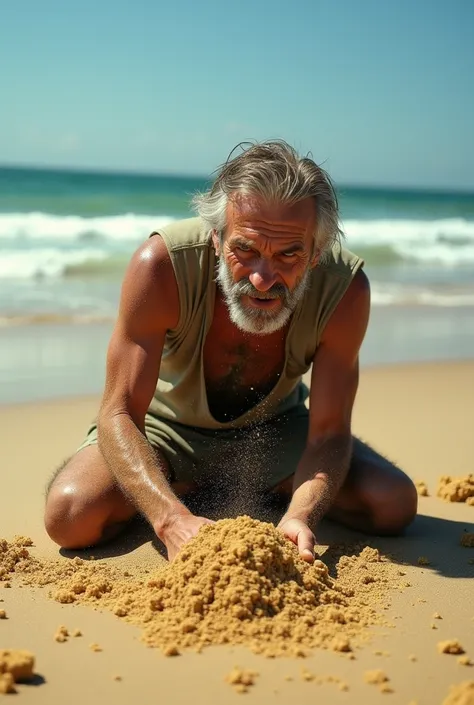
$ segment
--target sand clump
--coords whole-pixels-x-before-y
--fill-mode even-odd
[[[5,587],[10,584],[11,575],[15,572],[17,568],[26,563],[30,563],[31,558],[27,547],[32,545],[31,539],[20,537],[15,537],[13,541],[9,543],[4,539],[0,539],[0,582],[3,582]]]
[[[451,640],[442,641],[438,642],[438,649],[439,653],[452,654],[463,654],[465,653],[464,649],[460,643],[457,639],[449,639]]]
[[[230,673],[225,676],[225,681],[232,686],[236,692],[241,693],[247,692],[249,688],[255,684],[255,681],[259,674],[258,672],[248,669],[243,669],[239,667],[234,667]]]
[[[461,535],[460,541],[460,545],[467,548],[474,548],[474,533],[472,532],[466,532]]]
[[[357,554],[340,556],[336,566],[336,578],[331,577],[326,564],[319,560],[310,565],[299,557],[296,547],[273,525],[242,516],[235,519],[226,519],[204,527],[179,553],[173,563],[155,573],[132,576],[102,561],[85,561],[77,557],[68,561],[42,562],[29,555],[25,545],[0,543],[0,567],[6,576],[13,571],[21,575],[24,583],[35,586],[50,585],[52,597],[62,603],[88,604],[101,609],[109,609],[121,619],[142,627],[142,639],[148,646],[160,648],[166,655],[177,655],[184,649],[201,649],[209,645],[243,644],[255,652],[271,657],[283,655],[305,656],[310,648],[326,648],[346,654],[369,638],[369,626],[385,623],[378,608],[387,601],[391,584],[397,584],[395,565],[381,557],[376,549],[365,547]]]
[[[423,481],[416,481],[414,482],[418,495],[421,496],[425,497],[429,496],[429,493],[427,484]]]
[[[450,692],[447,697],[443,700],[442,705],[474,705],[474,680],[466,681],[459,684],[451,686]]]
[[[445,475],[440,477],[437,492],[437,496],[449,502],[464,502],[474,507],[474,474],[469,474],[463,477],[454,477]]]
[[[35,657],[31,652],[24,650],[20,650],[0,649],[0,693],[4,694],[16,692],[15,683],[26,681],[33,679],[34,674]]]
[[[367,684],[379,686],[378,687],[381,693],[392,693],[393,690],[389,684],[389,678],[383,670],[379,669],[375,669],[364,672],[364,680]]]

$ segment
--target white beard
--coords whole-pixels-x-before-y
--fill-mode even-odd
[[[250,334],[269,335],[284,327],[300,301],[303,297],[309,283],[310,267],[306,271],[301,280],[292,292],[281,285],[275,285],[267,293],[269,298],[277,298],[271,290],[278,286],[281,307],[275,311],[246,307],[242,303],[242,296],[249,295],[257,296],[262,293],[255,289],[247,279],[235,283],[228,266],[223,257],[219,257],[216,280],[220,287],[232,322],[242,331]]]

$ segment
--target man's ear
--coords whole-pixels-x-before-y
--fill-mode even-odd
[[[213,245],[215,250],[216,256],[220,256],[220,239],[218,233],[216,229],[212,229],[212,237]]]

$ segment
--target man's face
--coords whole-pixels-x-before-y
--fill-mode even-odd
[[[292,205],[281,205],[267,204],[254,197],[242,196],[237,199],[230,199],[227,209],[227,228],[222,244],[214,233],[214,246],[219,257],[217,278],[232,320],[242,331],[255,334],[270,334],[285,326],[305,292],[311,268],[316,264],[318,253],[314,251],[315,209],[314,201],[309,198]]]

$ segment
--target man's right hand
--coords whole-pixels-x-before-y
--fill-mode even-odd
[[[205,525],[216,523],[204,517],[196,516],[190,513],[186,515],[179,515],[170,520],[157,534],[160,539],[165,545],[167,549],[169,561],[173,561],[180,549],[191,539],[196,536],[200,528]]]

